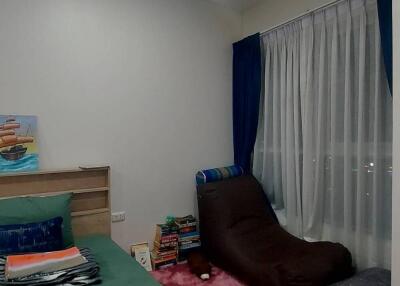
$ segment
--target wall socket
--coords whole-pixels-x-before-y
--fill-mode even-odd
[[[125,212],[113,212],[111,215],[111,220],[113,223],[116,222],[120,222],[125,221]]]

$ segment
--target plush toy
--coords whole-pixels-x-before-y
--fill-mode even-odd
[[[188,260],[188,264],[192,273],[199,277],[199,278],[203,280],[207,280],[210,278],[211,274],[211,267],[208,261],[202,253],[198,251],[190,253],[189,253],[187,258]]]

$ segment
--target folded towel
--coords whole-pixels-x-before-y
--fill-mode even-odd
[[[34,274],[19,278],[7,279],[5,275],[7,257],[3,256],[0,256],[0,286],[12,286],[16,285],[25,286],[58,285],[68,285],[68,286],[97,284],[102,281],[99,275],[100,269],[93,256],[88,248],[80,248],[79,251],[82,256],[86,259],[86,262],[77,266],[72,267],[52,272],[46,272]]]
[[[13,255],[7,256],[6,261],[6,268],[5,273],[7,279],[13,279],[28,276],[37,273],[46,273],[53,272],[77,266],[88,261],[81,255],[79,249],[74,247],[65,250],[31,254]]]

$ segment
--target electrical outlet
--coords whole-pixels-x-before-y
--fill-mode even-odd
[[[120,222],[125,221],[125,212],[116,212],[112,213],[111,217],[111,221],[114,222]]]

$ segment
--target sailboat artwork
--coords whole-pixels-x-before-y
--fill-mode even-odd
[[[34,116],[1,115],[0,116],[0,173],[5,172],[16,172],[33,171],[38,169],[38,151],[36,139],[37,125],[37,117]]]

